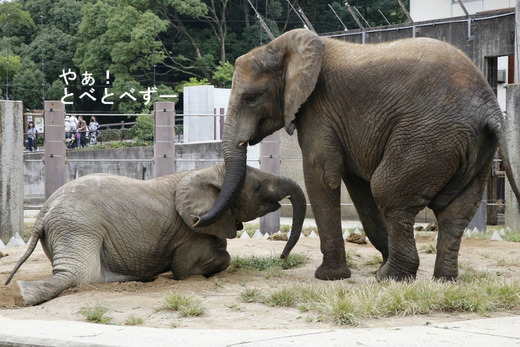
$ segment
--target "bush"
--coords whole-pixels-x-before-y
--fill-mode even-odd
[[[130,131],[130,135],[135,139],[140,142],[153,142],[154,132],[154,121],[153,117],[147,116],[138,116],[137,119],[136,124],[131,127]]]

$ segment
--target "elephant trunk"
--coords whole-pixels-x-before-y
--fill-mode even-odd
[[[246,174],[247,143],[241,142],[236,145],[223,141],[223,149],[226,171],[221,190],[212,208],[205,214],[196,220],[194,220],[193,227],[205,227],[214,223],[220,219],[224,213],[231,205],[236,196],[240,190],[244,182]],[[224,136],[224,138],[228,138],[228,136]]]
[[[293,210],[293,215],[291,231],[290,237],[285,246],[281,256],[282,259],[286,259],[293,248],[296,244],[300,237],[304,220],[306,213],[306,199],[304,194],[302,190],[298,184],[291,180],[287,179],[290,183],[289,182],[290,190],[290,197],[289,199],[291,202]]]

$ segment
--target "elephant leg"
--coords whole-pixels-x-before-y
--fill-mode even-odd
[[[485,187],[487,175],[490,171],[489,167],[482,169],[479,173],[463,191],[453,200],[444,206],[434,206],[433,210],[436,216],[438,224],[438,233],[436,259],[433,277],[444,280],[455,280],[458,275],[458,257],[462,235],[479,207]]]
[[[52,261],[53,269],[53,276],[43,280],[30,282],[22,281],[17,282],[15,297],[15,304],[25,306],[36,305],[54,298],[67,289],[81,284],[98,283],[101,281],[101,275],[100,254],[102,238],[96,239],[86,237],[81,239],[68,239],[63,242],[55,242],[51,248],[47,244],[48,241],[41,242],[45,252]]]
[[[388,240],[387,229],[385,224],[385,220],[373,197],[370,187],[370,183],[360,179],[353,175],[345,175],[344,181],[350,196],[355,206],[365,232],[370,241],[374,246],[374,247],[381,252],[383,259],[383,265],[388,259]]]
[[[229,254],[226,250],[227,240],[210,235],[204,235],[193,233],[193,239],[189,242],[176,249],[171,266],[171,270],[175,279],[178,280],[184,279],[192,275],[201,275],[208,277],[224,270],[230,265],[231,259]]]
[[[320,240],[320,248],[323,255],[323,259],[322,263],[315,272],[315,277],[322,280],[336,280],[350,278],[351,272],[347,265],[346,260],[345,243],[342,236],[341,224],[340,191],[341,178],[338,179],[339,184],[329,184],[322,182],[322,178],[315,177],[313,174],[314,170],[304,161],[304,173],[307,192],[310,200],[314,216],[317,224]]]
[[[36,305],[55,298],[65,290],[73,286],[74,286],[74,280],[71,276],[64,274],[57,274],[44,280],[27,282],[28,281],[17,281],[14,288],[15,294],[15,304],[19,306],[29,306]]]

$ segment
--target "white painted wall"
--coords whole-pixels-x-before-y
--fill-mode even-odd
[[[231,90],[208,85],[206,86],[193,86],[184,88],[184,142],[189,143],[213,141],[220,141],[222,131],[223,123],[219,117],[201,116],[188,116],[191,115],[220,115],[222,109],[224,114],[226,114]],[[259,168],[260,144],[248,147],[248,160],[247,164],[252,167]]]
[[[455,17],[465,15],[457,0],[410,0],[410,15],[414,21],[425,21],[435,19]],[[516,5],[516,0],[462,0],[463,3],[467,11],[471,14],[484,11],[513,7]]]

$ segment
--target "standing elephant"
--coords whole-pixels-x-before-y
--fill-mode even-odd
[[[234,238],[244,222],[257,218],[280,208],[278,201],[289,197],[293,206],[293,220],[291,236],[281,256],[286,257],[299,239],[306,211],[306,200],[301,188],[293,181],[248,167],[245,182],[232,205],[218,222],[206,227],[193,227],[192,218],[208,211],[213,204],[221,188],[226,168],[222,165],[203,169],[184,172],[144,181],[118,176],[99,174],[88,175],[68,183],[56,191],[43,206],[35,223],[31,242],[27,251],[15,266],[6,282],[8,284],[18,269],[31,254],[40,240],[47,257],[52,261],[53,276],[43,280],[31,282],[18,281],[16,305],[35,305],[51,299],[70,287],[99,282],[118,282],[136,280],[149,280],[162,273],[171,270],[175,279],[183,279],[191,275],[209,276],[227,268],[230,263],[230,256],[226,250],[227,238]]]
[[[520,196],[518,187],[513,178],[504,136],[504,120],[494,94],[484,77],[464,54],[449,44],[426,38],[409,39],[379,44],[357,44],[322,37],[302,28],[285,33],[268,44],[237,58],[223,139],[223,152],[227,172],[221,192],[213,208],[198,221],[200,226],[212,225],[234,202],[245,175],[247,145],[257,144],[266,136],[283,127],[291,135],[296,128],[302,154],[305,183],[319,231],[323,261],[315,273],[316,278],[330,280],[350,278],[341,231],[340,200],[340,184],[344,182],[355,205],[367,236],[382,254],[384,262],[376,274],[377,278],[402,280],[415,278],[419,262],[413,231],[414,220],[419,211],[428,206],[434,211],[439,227],[434,278],[455,279],[458,274],[458,253],[463,232],[479,206],[496,148],[500,146],[507,175],[518,200]]]

